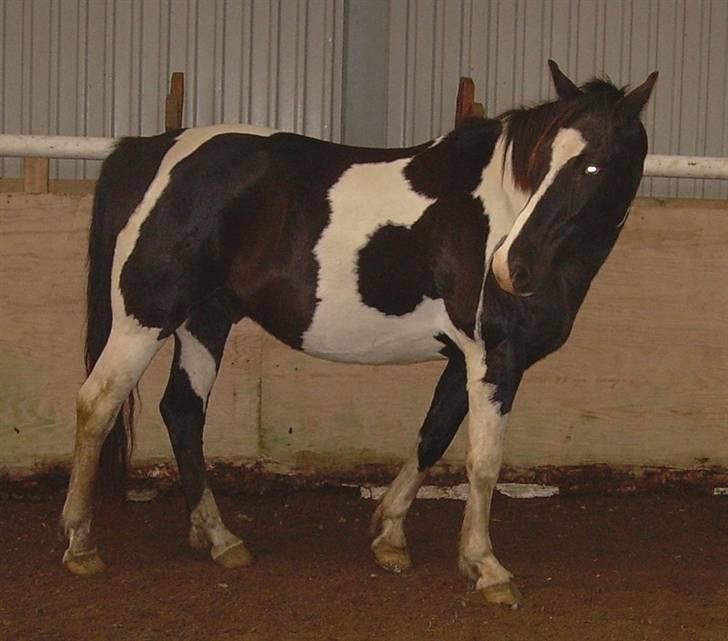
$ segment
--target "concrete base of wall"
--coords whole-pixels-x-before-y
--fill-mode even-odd
[[[625,495],[643,492],[679,489],[706,495],[728,495],[728,469],[722,468],[681,470],[662,467],[619,467],[603,465],[565,467],[543,466],[528,469],[502,468],[498,483],[516,484],[523,489],[529,487],[556,488],[559,495],[579,495],[596,494]],[[292,468],[275,463],[214,460],[208,462],[208,480],[215,493],[253,495],[337,487],[387,487],[399,471],[399,466],[390,464],[369,464],[331,470]],[[0,474],[0,497],[32,498],[66,490],[70,474],[69,464],[59,464],[13,474]],[[177,494],[181,492],[177,470],[172,460],[137,464],[131,471],[127,486],[130,491]],[[430,472],[425,483],[431,487],[453,488],[468,484],[464,469],[459,465],[438,464]]]

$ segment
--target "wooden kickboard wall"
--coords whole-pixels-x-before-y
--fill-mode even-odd
[[[636,203],[620,241],[593,286],[567,346],[527,372],[509,423],[505,465],[519,468],[553,465],[667,466],[677,468],[728,467],[728,202],[642,200]],[[208,458],[244,462],[263,461],[294,472],[301,469],[346,472],[369,463],[393,463],[410,453],[443,363],[373,367],[329,363],[294,352],[269,337],[246,320],[234,329],[213,395],[205,440]],[[19,474],[71,459],[76,394],[83,377],[82,352],[86,239],[92,196],[79,195],[0,193],[0,472]],[[139,462],[170,461],[171,451],[157,406],[165,385],[171,351],[167,345],[144,376],[136,456]],[[462,429],[445,460],[456,465],[463,463],[466,430]]]

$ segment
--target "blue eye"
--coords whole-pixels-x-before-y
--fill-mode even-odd
[[[589,165],[585,168],[584,173],[587,175],[593,176],[599,173],[601,168],[595,165]]]

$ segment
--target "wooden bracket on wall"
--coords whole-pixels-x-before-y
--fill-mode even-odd
[[[182,121],[184,102],[184,73],[180,72],[173,72],[171,76],[170,87],[170,93],[167,95],[165,105],[165,131],[180,129],[182,126]]]
[[[462,124],[465,119],[471,117],[485,117],[485,109],[482,103],[475,102],[475,84],[471,77],[461,77],[459,84],[456,102],[455,123],[456,127]]]
[[[26,157],[24,160],[24,173],[23,177],[24,183],[24,192],[35,194],[42,193],[48,193],[49,189],[49,159],[40,157]]]

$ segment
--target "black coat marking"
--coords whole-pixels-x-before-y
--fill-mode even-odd
[[[417,238],[407,227],[398,225],[385,225],[377,230],[372,236],[369,242],[359,253],[358,268],[358,285],[362,300],[365,304],[386,314],[399,316],[412,312],[423,300],[428,288],[429,276],[427,257],[417,243]]]
[[[441,352],[448,357],[448,363],[437,384],[432,401],[424,422],[420,430],[420,441],[418,447],[418,467],[421,472],[432,466],[442,457],[455,435],[468,410],[467,379],[465,361],[462,353],[447,337],[440,337],[446,346]]]
[[[142,226],[141,235],[121,275],[127,310],[144,325],[162,328],[161,336],[169,335],[188,316],[191,308],[212,292],[222,288],[228,292],[233,318],[251,317],[272,334],[292,347],[300,348],[302,336],[310,324],[317,302],[315,290],[319,267],[312,251],[330,217],[328,191],[348,167],[355,163],[382,162],[412,155],[420,148],[401,150],[374,150],[350,148],[291,134],[277,134],[267,138],[242,134],[218,134],[173,168],[167,188]]]
[[[358,269],[359,292],[364,303],[385,314],[400,316],[411,312],[427,297],[431,299],[443,299],[453,324],[472,338],[476,310],[484,271],[483,250],[488,234],[488,221],[480,201],[467,194],[456,193],[440,199],[427,208],[422,217],[410,228],[399,225],[386,225],[378,229],[364,248],[359,252]]]
[[[187,372],[180,367],[181,347],[180,339],[175,335],[175,345],[169,380],[159,408],[167,428],[180,473],[180,479],[187,506],[190,512],[198,505],[205,488],[205,466],[203,450],[203,432],[205,419],[204,402],[193,389]],[[225,344],[231,325],[227,301],[223,297],[215,296],[193,310],[186,324],[187,330],[209,353],[219,368]]]
[[[387,223],[375,230],[357,256],[357,284],[363,303],[387,315],[402,316],[414,310],[425,298],[442,300],[452,325],[472,339],[482,335],[486,356],[486,382],[493,383],[502,414],[510,411],[524,369],[564,344],[591,282],[620,234],[617,227],[636,191],[646,150],[646,134],[637,117],[655,78],[628,95],[608,83],[594,82],[550,104],[511,112],[497,119],[468,122],[437,142],[406,149],[357,149],[286,133],[263,137],[237,133],[217,134],[174,167],[168,185],[145,221],[120,278],[127,314],[167,336],[213,297],[221,304],[225,324],[247,315],[286,344],[299,349],[316,311],[319,268],[314,249],[330,221],[329,191],[351,165],[409,159],[403,176],[414,191],[434,201],[410,228]],[[480,199],[473,196],[502,133],[513,154],[510,168],[519,187],[533,194],[546,172],[555,135],[564,127],[578,128],[588,146],[561,170],[510,247],[508,259],[525,265],[536,293],[524,299],[502,291],[484,260],[484,248],[491,228]],[[89,326],[108,313],[109,296],[97,287],[103,280],[108,288],[114,240],[143,195],[174,135],[122,142],[105,164],[97,195],[90,245]],[[428,466],[445,450],[466,407],[462,355],[451,353],[422,434],[421,465]],[[180,374],[168,398],[179,398],[183,414],[199,416],[200,408],[190,406],[184,411],[189,385]],[[97,347],[108,334],[110,321],[89,334],[91,364],[98,355]],[[583,166],[592,162],[604,168],[597,178],[584,176]],[[476,317],[481,294],[485,301],[482,316]],[[196,330],[204,334],[204,314]]]
[[[92,221],[89,233],[87,295],[85,357],[86,373],[90,374],[106,343],[112,325],[111,294],[111,274],[116,238],[141,200],[154,177],[163,157],[174,143],[177,132],[170,132],[149,138],[131,138],[121,140],[114,151],[106,160],[95,190]],[[134,395],[127,400],[128,422],[126,426],[121,412],[115,420],[114,427],[102,446],[99,466],[107,473],[101,476],[101,494],[121,496],[124,488],[129,454],[133,446],[132,416],[134,411]]]
[[[471,194],[480,183],[483,170],[488,164],[492,156],[498,138],[502,131],[502,123],[498,120],[471,119],[466,121],[437,144],[417,155],[408,165],[405,171],[405,175],[414,190],[428,198],[440,198],[457,194]]]

